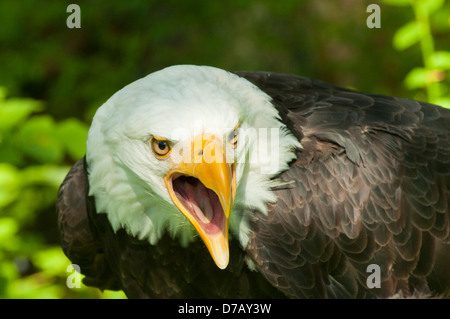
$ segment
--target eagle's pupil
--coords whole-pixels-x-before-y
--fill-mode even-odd
[[[167,145],[165,142],[160,141],[158,144],[158,146],[160,149],[161,150],[165,150],[165,149]]]

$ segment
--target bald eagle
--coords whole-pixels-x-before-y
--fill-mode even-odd
[[[450,289],[450,110],[426,103],[397,97],[361,93],[300,76],[265,72],[230,72],[207,66],[179,65],[160,70],[130,84],[116,93],[96,111],[88,136],[86,155],[73,166],[61,186],[57,198],[58,221],[63,251],[85,276],[84,283],[102,289],[123,290],[129,298],[258,298],[264,297],[319,298],[380,298],[417,295],[448,296]]]

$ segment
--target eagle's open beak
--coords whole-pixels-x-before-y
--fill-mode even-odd
[[[230,215],[234,199],[236,188],[235,167],[234,163],[226,163],[226,159],[223,144],[219,139],[211,135],[200,134],[196,137],[188,149],[192,151],[192,156],[187,156],[190,160],[184,159],[181,163],[174,166],[165,177],[166,186],[174,203],[193,225],[203,240],[216,264],[221,269],[227,268],[229,260],[228,231]]]

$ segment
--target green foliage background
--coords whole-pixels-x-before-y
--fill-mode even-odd
[[[368,1],[354,0],[320,1],[313,0],[253,1],[232,0],[224,1],[139,1],[135,0],[77,1],[81,8],[81,29],[70,29],[66,27],[67,7],[72,1],[7,0],[0,2],[0,163],[0,298],[124,298],[121,292],[104,292],[84,286],[70,289],[66,284],[70,262],[60,250],[55,210],[55,201],[57,190],[70,166],[84,155],[87,131],[95,110],[115,92],[127,84],[149,73],[173,64],[198,64],[211,65],[230,70],[262,70],[300,74],[367,92],[395,95],[433,102],[450,107],[450,0],[400,0]],[[365,21],[371,13],[365,9],[373,2],[381,7],[381,28],[368,29]]]

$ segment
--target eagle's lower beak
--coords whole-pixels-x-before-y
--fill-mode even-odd
[[[235,167],[234,163],[227,163],[222,142],[213,136],[204,134],[196,136],[188,149],[193,151],[191,156],[174,166],[165,177],[166,186],[174,203],[193,225],[203,240],[217,266],[222,269],[227,267],[229,260],[228,231],[229,220],[236,190]]]

